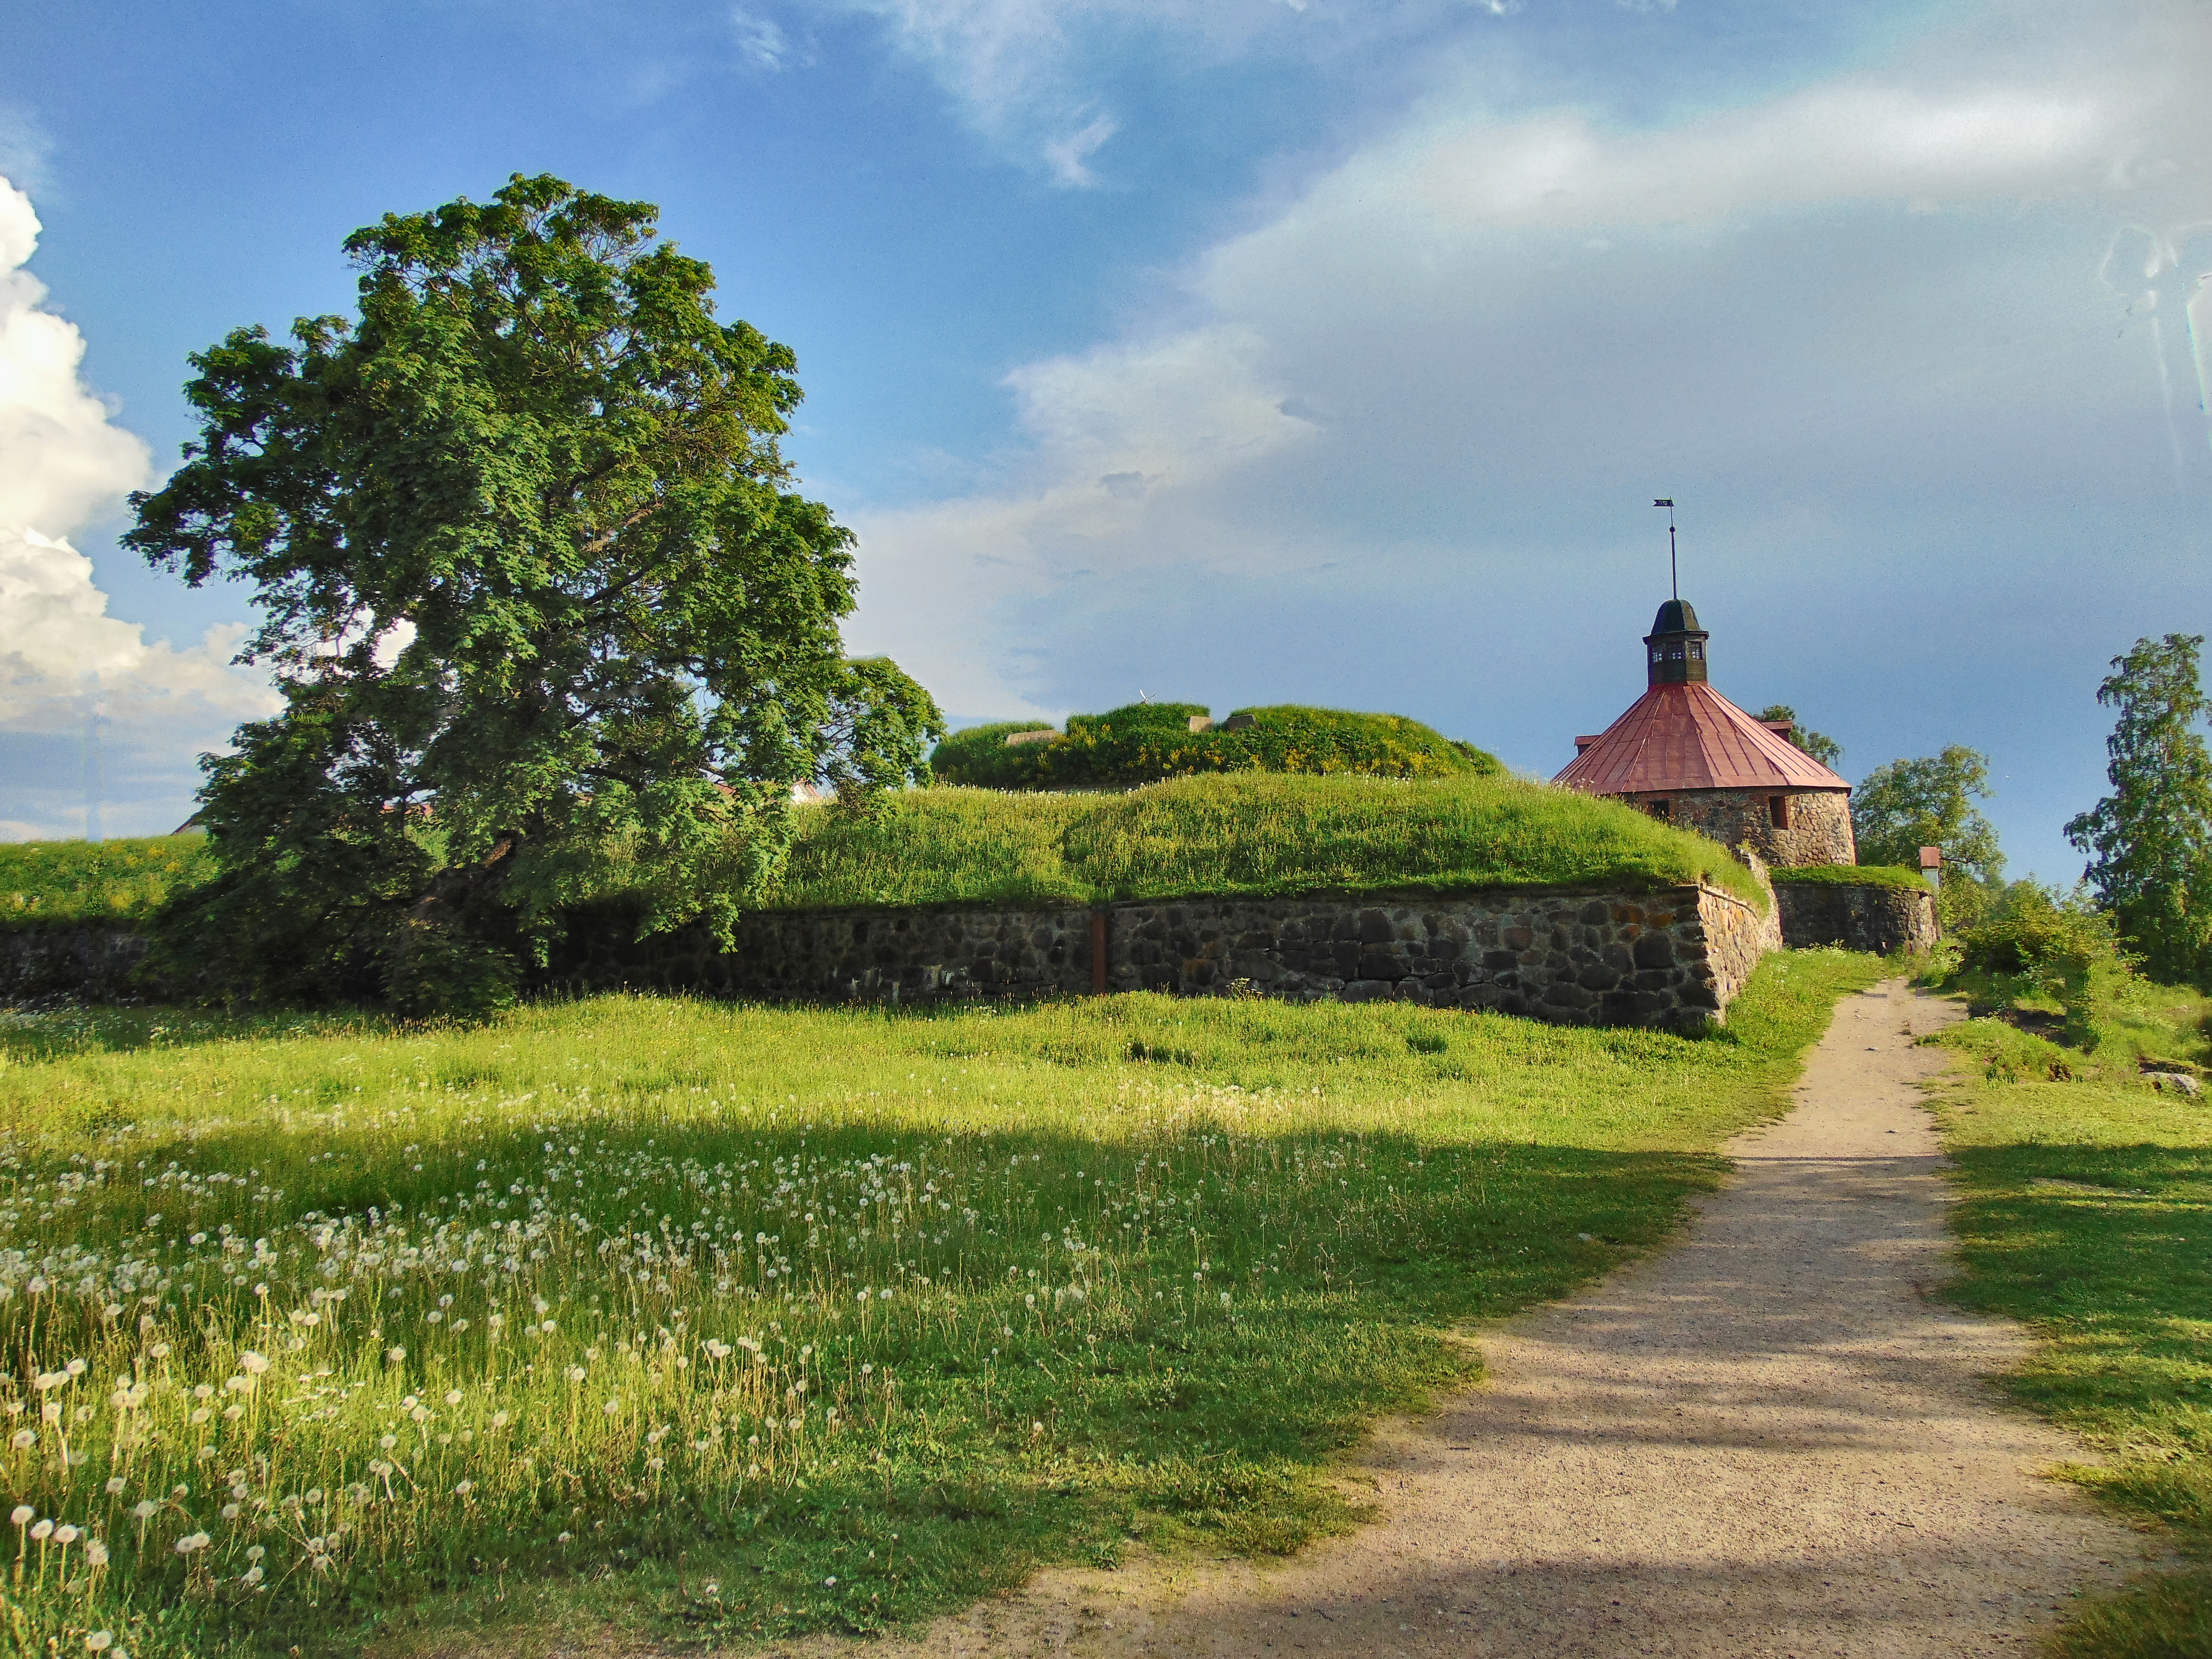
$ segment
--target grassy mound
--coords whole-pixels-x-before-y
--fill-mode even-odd
[[[970,728],[948,738],[933,754],[932,767],[942,781],[958,786],[1026,790],[1122,787],[1195,774],[1257,772],[1413,779],[1502,775],[1504,769],[1494,757],[1405,717],[1281,705],[1241,710],[1254,724],[1238,730],[1190,731],[1189,721],[1210,713],[1203,704],[1147,703],[1069,719],[1066,732],[1048,741],[1008,745],[1011,734],[1053,729],[1042,722],[1009,722]]]
[[[139,922],[150,916],[171,890],[192,885],[213,873],[206,837],[195,834],[109,841],[0,843],[0,929],[17,931],[80,926],[87,922]]]
[[[1770,872],[1771,879],[1778,884],[1881,886],[1929,891],[1929,884],[1918,871],[1902,866],[1841,865],[1814,866],[1773,868]]]
[[[764,906],[779,909],[995,902],[1086,902],[1208,896],[1272,897],[1322,892],[1450,891],[1501,885],[1656,886],[1708,880],[1763,909],[1765,897],[1751,873],[1717,844],[1618,804],[1504,776],[1396,782],[1362,777],[1247,775],[1181,779],[1115,795],[1061,795],[939,787],[891,798],[865,818],[828,808],[811,810],[783,878]]]

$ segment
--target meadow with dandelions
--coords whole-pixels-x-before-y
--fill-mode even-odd
[[[1778,1107],[1835,994],[1872,976],[1869,959],[1811,951],[1769,958],[1719,1038],[1568,1029],[1406,1006],[1119,999],[927,1013],[785,1010],[617,998],[532,1008],[470,1030],[298,1017],[235,1023],[154,1009],[15,1014],[0,1029],[0,1405],[15,1559],[0,1583],[0,1652],[128,1656],[512,1650],[516,1632],[615,1627],[674,1650],[725,1648],[808,1630],[862,1632],[926,1617],[1057,1560],[1109,1560],[1129,1544],[1280,1552],[1358,1520],[1331,1462],[1377,1417],[1467,1377],[1476,1362],[1452,1328],[1558,1295],[1658,1240],[1719,1172],[1716,1139]]]

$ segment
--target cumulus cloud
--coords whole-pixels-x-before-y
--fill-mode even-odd
[[[1194,525],[1189,515],[1208,514],[1207,486],[1259,459],[1308,446],[1316,433],[1313,422],[1286,409],[1284,394],[1259,364],[1266,343],[1248,330],[1194,330],[1030,365],[1010,378],[1031,450],[1004,486],[988,495],[855,518],[866,552],[860,633],[872,637],[879,617],[896,617],[901,660],[926,681],[948,708],[1033,716],[1045,712],[1017,688],[1038,666],[977,635],[1010,605],[1042,599],[1065,580],[1166,555],[1199,537],[1233,542],[1233,524]],[[1163,507],[1177,515],[1173,533],[1163,533]]]
[[[1203,252],[1158,305],[1178,324],[1019,370],[1008,382],[1029,446],[989,488],[957,500],[863,516],[863,639],[895,653],[963,712],[1033,712],[1075,695],[1108,637],[1127,656],[1166,643],[1175,595],[1201,587],[1263,607],[1309,590],[1310,614],[1272,628],[1325,639],[1352,570],[1361,595],[1508,594],[1547,573],[1613,557],[1620,538],[1592,503],[1684,489],[1739,501],[1738,543],[1767,537],[1865,563],[1886,556],[1840,528],[1870,496],[1997,502],[2061,477],[2119,500],[2139,486],[2159,405],[2154,349],[2128,342],[2116,292],[2160,313],[2167,381],[2178,380],[2179,308],[2198,307],[2197,339],[2212,334],[2211,300],[2176,263],[2212,210],[2212,41],[2190,0],[2143,0],[2132,6],[2002,6],[1897,49],[1890,60],[1651,128],[1589,107],[1500,110],[1476,91],[1440,99],[1322,176],[1272,219]],[[2206,451],[2195,386],[2172,394],[2191,447]],[[2148,253],[2106,258],[2130,226]],[[1933,515],[1918,507],[1899,524],[1932,535]],[[1187,641],[1221,611],[1200,605]]]
[[[108,733],[119,782],[157,756],[156,767],[173,775],[177,754],[219,743],[238,720],[270,709],[276,702],[266,683],[229,665],[242,629],[215,629],[185,649],[146,638],[143,626],[110,616],[90,562],[67,538],[114,511],[124,494],[149,478],[146,446],[113,422],[110,410],[78,377],[85,344],[78,331],[46,306],[46,289],[23,269],[35,250],[40,228],[27,197],[0,178],[0,733],[30,739],[82,732],[94,720]],[[83,823],[64,811],[70,787],[37,781],[38,766],[17,756],[0,811],[19,832],[27,825],[59,833]]]

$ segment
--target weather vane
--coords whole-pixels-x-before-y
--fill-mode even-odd
[[[1673,498],[1656,498],[1652,504],[1656,507],[1666,507],[1669,514],[1670,583],[1674,599],[1679,602],[1679,578],[1676,562],[1675,544],[1674,502]]]

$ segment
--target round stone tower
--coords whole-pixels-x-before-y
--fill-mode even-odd
[[[1644,641],[1648,690],[1601,735],[1577,738],[1577,757],[1553,780],[1556,784],[1629,802],[1659,817],[1733,847],[1747,842],[1771,865],[1780,866],[1856,863],[1847,781],[1789,742],[1790,726],[1757,721],[1708,684],[1708,633],[1700,628],[1692,606],[1676,598],[1662,605]]]

